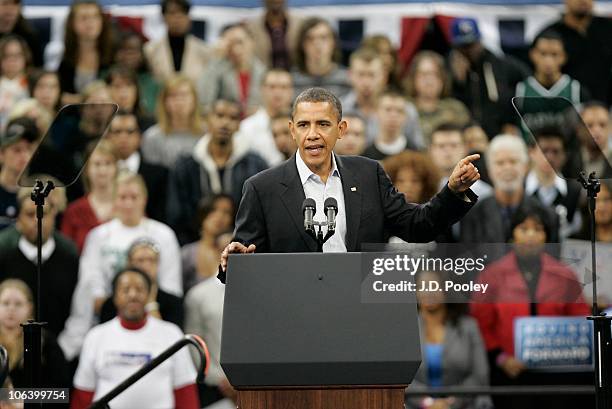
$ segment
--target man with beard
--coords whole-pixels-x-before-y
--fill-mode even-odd
[[[493,195],[479,201],[461,222],[461,242],[468,243],[507,243],[511,237],[511,218],[518,207],[525,203],[536,201],[536,199],[525,194],[524,181],[528,171],[529,158],[526,145],[520,137],[512,135],[498,135],[492,141],[486,154],[487,165],[494,189]],[[546,238],[550,242],[559,242],[559,222],[557,214],[547,208],[548,222],[551,227],[551,236]],[[488,261],[492,261],[491,256]]]
[[[548,27],[544,31],[552,29],[561,35],[568,59],[562,70],[567,74],[577,80],[589,90],[593,99],[612,104],[612,59],[612,46],[610,42],[612,35],[612,19],[594,16],[593,11],[594,0],[565,0],[565,11],[560,20]]]
[[[186,155],[178,159],[175,166],[170,172],[168,190],[167,217],[168,222],[175,230],[182,245],[198,239],[198,226],[195,222],[198,203],[203,198],[212,194],[223,193],[229,194],[239,204],[242,192],[242,186],[246,179],[267,168],[266,162],[257,155],[249,151],[249,146],[233,136],[238,130],[241,114],[240,105],[234,101],[219,99],[214,104],[207,118],[209,133],[203,136],[196,145],[191,155]]]

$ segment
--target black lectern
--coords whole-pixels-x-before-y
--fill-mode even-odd
[[[267,254],[231,255],[229,259],[224,308],[221,354],[221,364],[231,383],[238,391],[238,408],[243,409],[309,408],[403,409],[405,387],[411,382],[421,362],[421,358],[416,303],[371,303],[362,301],[362,253],[295,254]]]

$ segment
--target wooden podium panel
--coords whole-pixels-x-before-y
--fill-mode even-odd
[[[319,389],[278,389],[238,390],[237,409],[373,409],[404,409],[404,391],[406,386],[399,386],[387,387],[379,386],[377,387],[363,387],[359,388],[351,387],[343,387]]]

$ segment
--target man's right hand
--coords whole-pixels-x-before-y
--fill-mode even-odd
[[[229,254],[240,253],[254,253],[256,248],[255,244],[251,244],[247,247],[242,244],[243,243],[237,242],[232,242],[226,246],[221,255],[221,267],[223,271],[226,271],[227,267],[228,258]]]

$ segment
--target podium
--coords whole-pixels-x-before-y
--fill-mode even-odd
[[[362,297],[362,282],[368,268],[361,253],[286,253],[282,254],[262,254],[230,255],[226,283],[220,362],[230,382],[238,391],[238,409],[400,409],[404,407],[404,390],[412,380],[421,362],[421,357],[416,302],[390,303],[363,302]]]

